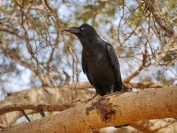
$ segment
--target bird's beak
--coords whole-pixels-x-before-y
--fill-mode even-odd
[[[80,31],[81,30],[77,27],[70,27],[63,30],[74,34],[78,34]]]

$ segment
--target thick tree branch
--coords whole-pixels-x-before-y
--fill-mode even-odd
[[[129,83],[130,86],[134,88],[142,89],[147,88],[161,88],[165,85],[162,83]]]
[[[63,133],[70,132],[75,133],[82,132],[82,133],[86,132],[90,132],[99,129],[103,127],[120,125],[137,121],[142,120],[176,117],[177,115],[177,101],[176,103],[177,95],[177,88],[163,88],[159,89],[153,90],[148,90],[136,92],[129,92],[121,94],[117,94],[107,95],[97,100],[89,101],[91,102],[81,104],[57,114],[52,116],[46,117],[42,119],[22,124],[12,127],[0,131],[0,133],[9,133],[14,132],[31,133],[36,132],[36,131],[45,133],[54,132],[58,132]]]
[[[129,82],[128,84],[133,88],[141,89],[144,88],[161,88],[165,86],[165,83],[161,82],[163,83],[155,83],[151,82],[143,83],[135,83]],[[88,88],[95,88],[88,82],[84,82],[77,84],[76,87],[77,90],[84,90]],[[172,78],[171,81],[173,81]]]
[[[155,83],[151,82],[143,83],[130,83],[132,82],[128,83],[132,88],[142,89],[143,88],[161,88],[165,86],[164,84],[166,83]],[[77,84],[76,87],[77,90],[84,90],[88,88],[95,88],[88,82],[84,82]]]
[[[142,89],[143,88],[161,88],[165,86],[165,83],[154,83],[150,82],[144,83],[130,83],[132,82],[128,83],[132,88]],[[77,85],[77,89],[80,90],[84,90],[88,88],[95,88],[88,82],[84,82],[82,83]]]
[[[9,105],[2,107],[0,107],[0,115],[2,115],[6,113],[15,111],[28,110],[32,110],[36,112],[39,112],[41,110],[49,112],[58,111],[62,111],[67,109],[71,107],[73,107],[77,105],[77,102],[81,102],[79,99],[78,101],[64,104],[38,104],[24,103],[20,103]]]
[[[0,102],[0,106],[2,110],[3,107],[11,106],[15,104],[17,105],[19,103],[30,103],[35,105],[38,104],[59,104],[59,105],[73,101],[72,100],[73,92],[68,85],[63,86],[58,88],[47,88],[49,87],[41,88],[35,88],[18,92],[13,93],[9,96],[4,99],[4,100]],[[0,116],[0,119],[1,127],[7,127],[14,123],[19,117],[23,116],[22,112],[20,111],[14,111],[16,112],[11,112]],[[95,93],[93,92],[92,92],[84,90],[80,90],[75,92],[76,94],[77,92],[77,97],[74,98],[76,99],[82,99],[86,100],[90,98]],[[31,110],[26,110],[25,112],[26,114],[30,114],[35,111]]]

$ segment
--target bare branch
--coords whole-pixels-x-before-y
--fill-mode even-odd
[[[159,16],[159,15],[156,11],[150,0],[144,0],[144,2],[145,2],[147,6],[149,11],[153,14],[153,18],[154,17],[156,21],[165,32],[171,37],[174,33],[174,31],[167,26],[167,22],[165,21],[166,20]]]
[[[70,77],[68,73],[64,71],[63,72],[65,75],[66,76],[65,81],[65,85],[69,85],[70,79]]]
[[[145,53],[143,55],[142,63],[140,67],[139,67],[137,71],[136,71],[131,75],[122,81],[125,83],[129,83],[131,79],[138,75],[144,68],[146,63],[147,55],[147,51],[145,47]]]

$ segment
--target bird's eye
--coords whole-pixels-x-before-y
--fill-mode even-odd
[[[81,27],[82,32],[84,29],[84,27]]]

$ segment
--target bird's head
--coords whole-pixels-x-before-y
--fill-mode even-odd
[[[97,34],[94,28],[90,25],[86,23],[83,24],[79,27],[70,27],[63,30],[66,31],[76,35],[78,38],[82,38],[83,36],[83,38],[88,37],[92,35],[97,35]]]

